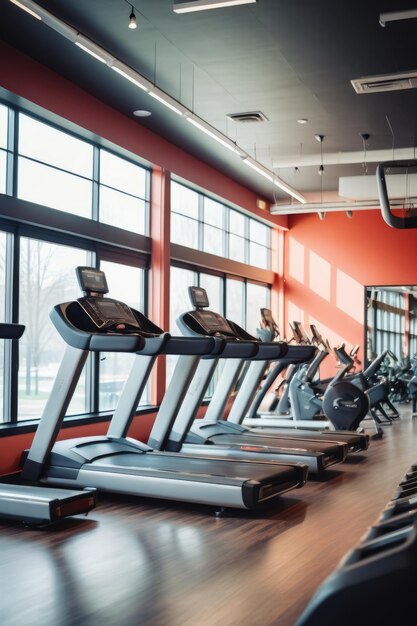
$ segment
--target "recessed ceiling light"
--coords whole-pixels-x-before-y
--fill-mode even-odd
[[[134,112],[133,110],[133,115],[137,117],[146,117],[151,116],[151,112],[146,110],[135,110]]]
[[[301,118],[297,120],[297,123],[302,124],[306,124],[308,123],[308,119],[306,118]]]

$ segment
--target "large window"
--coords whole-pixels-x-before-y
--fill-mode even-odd
[[[246,286],[246,329],[252,334],[256,336],[256,329],[259,328],[260,316],[260,308],[270,308],[270,290],[267,286],[248,282]]]
[[[143,167],[87,142],[24,114],[19,114],[18,119],[19,126],[18,169],[18,183],[17,194],[19,198],[83,217],[97,219],[104,223],[140,234],[148,234],[149,173]],[[98,185],[99,193],[94,193],[95,185]]]
[[[141,167],[104,150],[100,151],[100,182],[99,205],[99,217],[102,222],[137,233],[144,234],[148,233],[147,220],[146,194],[147,182],[147,172]]]
[[[116,263],[105,261],[99,267],[105,272],[109,290],[109,295],[113,298],[118,299],[135,309],[144,312],[144,269],[123,265]],[[100,358],[99,410],[103,411],[115,408],[124,383],[130,371],[135,355],[122,353],[101,353]],[[148,404],[148,388],[140,400],[140,404]]]
[[[405,355],[405,295],[399,291],[375,287],[368,290],[367,294],[368,302],[367,319],[368,335],[367,339],[368,345],[368,350],[367,359],[370,361],[376,356],[385,350],[390,350],[401,360]]]
[[[7,154],[6,150],[7,148],[8,126],[8,109],[4,106],[0,105],[0,193],[6,193],[6,176]]]
[[[270,307],[270,290],[268,286],[254,283],[246,280],[206,273],[180,267],[172,266],[170,278],[170,315],[171,319],[170,330],[177,333],[176,320],[180,314],[192,309],[188,293],[188,287],[192,285],[200,286],[206,289],[210,305],[210,309],[223,315],[244,328],[256,337],[256,329],[259,325],[260,313],[260,308]],[[169,371],[172,373],[175,359],[169,358],[170,367]],[[212,386],[208,391],[212,391]]]
[[[200,248],[199,223],[199,197],[198,193],[176,183],[171,183],[171,241],[186,246],[196,248]]]
[[[26,115],[20,114],[19,120],[18,197],[26,200],[84,217],[92,217],[92,192],[93,146],[36,120]]]
[[[196,284],[197,278],[197,273],[190,270],[172,266],[170,273],[170,326],[169,331],[174,335],[179,335],[180,333],[176,322],[180,314],[184,313],[192,308],[190,302],[188,294],[188,287]],[[178,357],[174,356],[167,356],[166,362],[167,364],[166,379],[168,384],[172,376]]]
[[[14,211],[4,222],[7,232],[0,232],[0,322],[17,320],[25,326],[25,331],[17,346],[0,342],[0,420],[13,422],[39,418],[49,395],[65,350],[65,343],[49,319],[50,310],[57,304],[78,298],[81,294],[74,269],[80,265],[100,265],[106,272],[112,295],[143,311],[145,306],[145,280],[148,244],[144,238],[138,238],[137,247],[132,246],[132,238],[119,229],[144,235],[148,234],[150,172],[134,161],[11,107],[0,105],[0,192],[16,198]],[[90,355],[67,412],[71,416],[114,409],[124,379],[130,368],[129,355],[101,354]],[[19,220],[20,205],[18,200],[30,201],[45,207],[34,220],[37,226],[25,224],[25,208],[22,203],[23,220]],[[50,214],[46,207],[71,214],[74,231],[59,232],[59,218],[54,224]],[[91,228],[86,220],[100,221],[107,224],[104,238],[100,242],[91,240]],[[129,248],[123,248],[125,240],[129,242]],[[141,401],[147,402],[147,391]],[[9,147],[16,146],[16,152]]]
[[[26,326],[25,333],[18,343],[0,343],[0,420],[14,423],[39,418],[48,398],[66,347],[48,315],[56,304],[77,299],[81,295],[74,269],[81,264],[103,268],[106,274],[111,297],[117,298],[146,313],[147,270],[151,247],[149,238],[150,171],[139,163],[138,157],[100,140],[95,142],[74,130],[45,121],[14,106],[0,105],[0,190],[2,206],[0,233],[0,321],[18,321]],[[208,261],[205,271],[181,263],[181,255],[177,257],[170,276],[170,332],[178,334],[176,318],[191,307],[187,289],[191,284],[206,287],[212,309],[228,316],[254,334],[260,307],[269,304],[269,286],[254,283],[264,273],[243,267],[243,272],[230,260],[266,269],[270,267],[270,227],[235,208],[174,181],[171,188],[171,241],[185,247],[198,249]],[[67,412],[68,416],[91,415],[114,410],[135,355],[102,353],[90,355]],[[175,357],[167,357],[167,380],[172,375]],[[222,257],[227,268],[219,269],[213,256]],[[147,405],[149,397],[147,388],[140,402]],[[27,202],[35,204],[29,220]]]
[[[5,295],[6,263],[6,233],[0,231],[0,322],[5,322]],[[4,366],[5,352],[4,350],[5,344],[4,340],[0,338],[0,422],[4,420],[3,411],[4,413]]]
[[[20,352],[18,385],[19,407],[19,419],[39,418],[50,392],[65,349],[65,343],[56,330],[48,316],[54,305],[75,299],[80,296],[74,268],[79,265],[87,265],[88,261],[86,251],[23,237],[20,242],[19,309],[19,319],[26,327],[24,334],[19,343]],[[86,413],[89,409],[89,399],[86,395],[85,375],[81,378],[67,414]]]
[[[249,217],[219,202],[173,181],[171,187],[171,241],[175,243],[265,269],[270,269],[271,228],[257,220]]]

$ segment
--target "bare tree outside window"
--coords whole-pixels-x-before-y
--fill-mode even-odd
[[[65,345],[49,318],[50,311],[56,304],[77,298],[80,294],[75,275],[75,266],[85,264],[86,256],[85,251],[27,238],[21,238],[20,271],[20,296],[19,300],[20,320],[27,327],[20,343],[19,394],[19,418],[38,417],[46,401],[65,348]],[[85,409],[84,398],[81,403],[83,413]]]

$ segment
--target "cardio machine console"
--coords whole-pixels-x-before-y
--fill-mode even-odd
[[[85,295],[84,297],[78,299],[78,303],[91,320],[97,329],[103,331],[109,330],[114,332],[127,331],[135,332],[141,330],[141,327],[138,320],[129,306],[123,302],[110,298],[105,298],[104,294],[108,293],[108,286],[104,272],[95,268],[81,266],[76,268],[77,277],[79,284]]]
[[[212,311],[206,309],[209,305],[209,301],[207,293],[205,289],[200,287],[190,286],[188,289],[191,302],[196,309],[196,310],[189,313],[198,323],[206,334],[212,335],[226,335],[229,337],[235,337],[236,335],[231,326],[224,317]]]
[[[85,297],[77,299],[79,304],[92,321],[96,327],[100,330],[124,331],[128,330],[132,331],[137,330],[138,332],[141,328],[137,320],[129,306],[119,301],[108,298]]]

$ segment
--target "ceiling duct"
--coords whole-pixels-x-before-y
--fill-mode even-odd
[[[252,112],[232,113],[226,116],[234,121],[244,123],[257,122],[261,122],[268,121],[268,118],[260,111],[250,111]]]
[[[352,79],[351,83],[357,94],[378,92],[382,92],[402,90],[416,88],[417,86],[417,71],[412,71],[410,72],[404,72],[393,74],[381,75],[364,77],[356,79]]]

